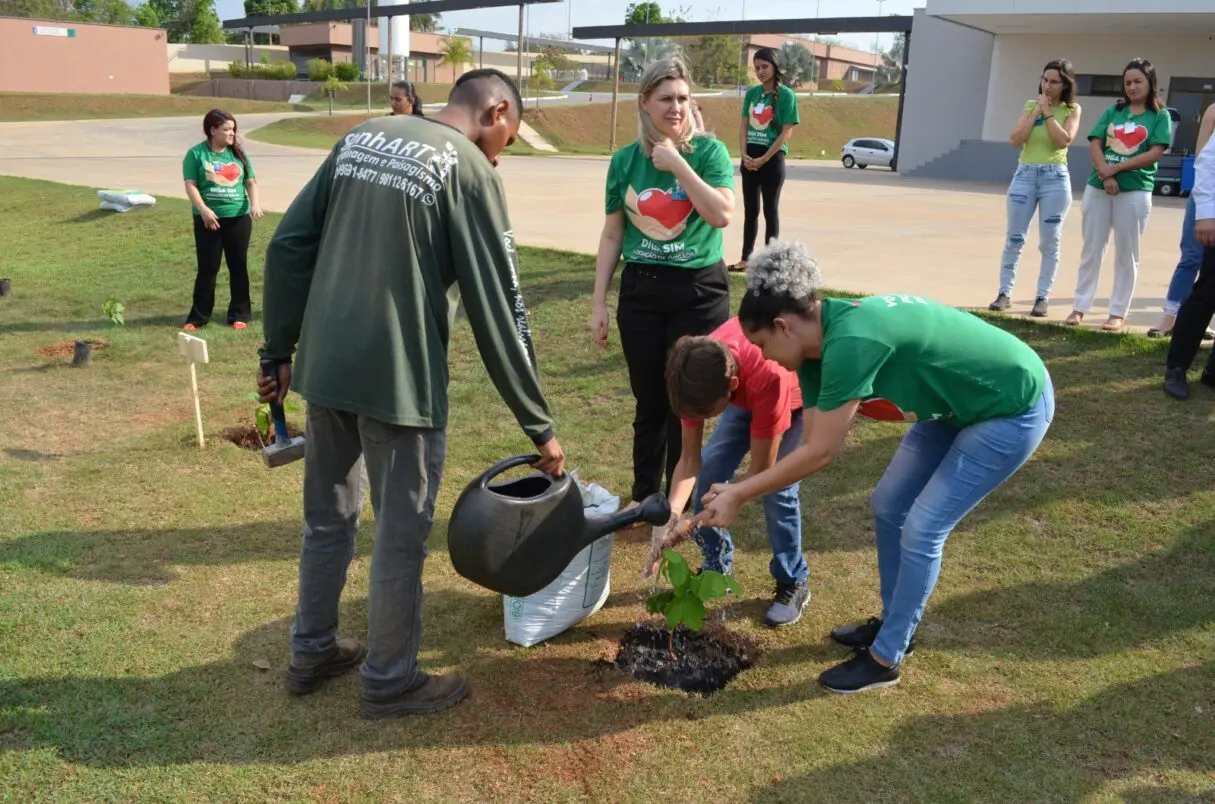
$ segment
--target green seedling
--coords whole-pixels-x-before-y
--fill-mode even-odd
[[[248,398],[252,401],[260,403],[254,412],[255,427],[263,444],[269,443],[271,439],[271,430],[273,426],[273,416],[269,403],[261,403],[256,393],[251,393]],[[299,407],[284,401],[284,412],[297,412]]]
[[[121,302],[115,299],[109,299],[103,303],[103,313],[108,320],[115,325],[122,326],[125,324],[124,313],[125,307]]]
[[[716,571],[703,570],[698,574],[692,573],[685,559],[676,551],[666,547],[663,551],[658,571],[659,575],[667,579],[672,585],[671,589],[652,595],[646,599],[647,612],[664,615],[668,630],[668,650],[673,662],[675,658],[673,646],[674,630],[681,625],[698,633],[703,627],[707,602],[725,596],[728,590],[741,597],[741,587],[734,579]]]

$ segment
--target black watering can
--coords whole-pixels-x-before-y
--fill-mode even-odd
[[[454,569],[463,577],[494,592],[519,597],[536,593],[555,580],[582,549],[606,535],[641,521],[655,525],[667,524],[671,506],[663,494],[650,495],[636,508],[605,517],[586,519],[579,486],[568,473],[559,478],[537,473],[506,483],[492,484],[491,479],[514,467],[537,463],[538,455],[511,457],[489,469],[466,487],[453,508],[448,531],[448,549]]]

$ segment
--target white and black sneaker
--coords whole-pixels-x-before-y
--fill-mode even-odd
[[[774,628],[792,625],[798,621],[811,598],[808,582],[803,581],[801,584],[791,585],[778,584],[774,598],[767,610],[763,619],[764,624]]]
[[[997,297],[988,307],[989,311],[1002,312],[1010,308],[1011,300],[1008,294],[1000,293]]]
[[[827,670],[819,676],[819,683],[830,691],[840,694],[850,694],[897,685],[900,681],[901,675],[898,666],[886,667],[875,660],[868,650],[857,650],[850,659]]]

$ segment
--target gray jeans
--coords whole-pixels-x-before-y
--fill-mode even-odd
[[[427,677],[416,664],[421,635],[422,573],[445,456],[445,431],[389,425],[374,419],[316,405],[308,405],[303,500],[305,522],[300,560],[299,601],[291,635],[293,664],[305,668],[321,662],[335,649],[340,599],[353,555],[365,483],[369,485],[376,524],[369,583],[368,653],[360,671],[365,694],[371,697],[388,697],[420,687]]]

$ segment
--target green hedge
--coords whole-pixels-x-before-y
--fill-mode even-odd
[[[297,66],[292,62],[280,60],[266,63],[247,65],[242,62],[232,62],[229,67],[229,73],[232,77],[237,78],[268,80],[294,80],[298,74]]]

